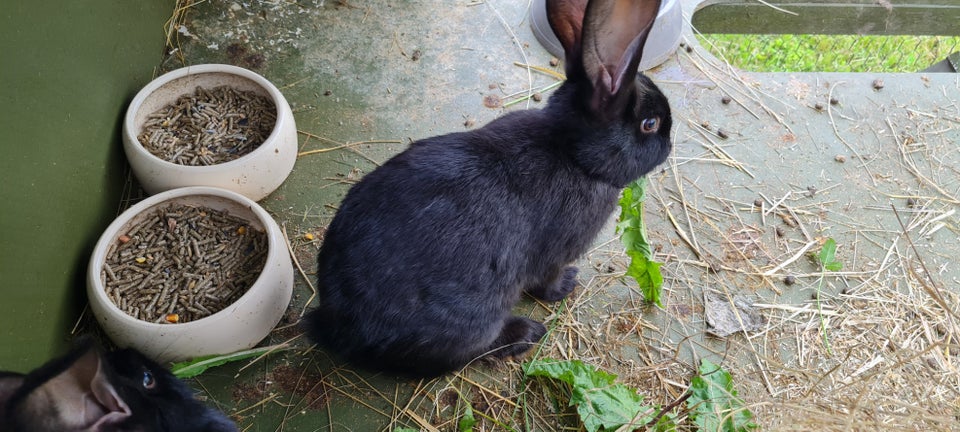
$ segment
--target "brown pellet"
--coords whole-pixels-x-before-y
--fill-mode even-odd
[[[115,282],[119,281],[118,277],[116,275],[113,271],[111,266],[108,264],[104,264],[104,269],[106,273],[109,277],[111,281]]]
[[[276,124],[276,106],[270,98],[248,91],[237,90],[229,86],[220,86],[208,90],[198,86],[194,93],[181,96],[178,100],[151,114],[137,138],[149,152],[167,161],[183,165],[213,165],[236,159],[254,150],[266,140]]]
[[[222,309],[244,294],[257,278],[265,263],[267,249],[266,234],[252,226],[245,220],[215,209],[172,204],[155,210],[125,234],[128,239],[125,243],[117,239],[113,247],[117,250],[107,256],[100,276],[109,298],[126,313],[142,321],[173,324],[166,316],[172,314],[178,315],[177,323],[190,322],[210,315]]]

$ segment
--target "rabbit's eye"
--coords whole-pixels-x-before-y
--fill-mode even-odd
[[[150,371],[144,371],[142,379],[142,386],[148,390],[153,389],[156,385],[156,381],[153,375]]]
[[[644,133],[653,133],[658,130],[660,121],[659,117],[655,117],[653,118],[649,118],[642,120],[641,125],[641,131]]]

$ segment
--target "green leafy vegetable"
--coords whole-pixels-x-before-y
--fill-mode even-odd
[[[645,197],[646,178],[640,178],[627,186],[623,191],[619,202],[621,213],[617,229],[621,236],[621,240],[631,261],[626,274],[636,280],[646,300],[663,308],[660,298],[663,278],[659,268],[662,264],[653,260],[653,254],[646,236],[646,231],[643,216],[643,204]]]
[[[529,376],[541,376],[563,381],[571,386],[570,406],[577,405],[577,411],[587,431],[590,432],[614,430],[625,425],[640,427],[650,421],[658,410],[654,407],[643,405],[643,397],[633,389],[622,384],[615,383],[616,375],[597,369],[593,366],[577,360],[567,361],[548,359],[530,361],[525,367],[525,374]]]
[[[826,321],[822,314],[822,307],[820,299],[825,277],[827,271],[838,271],[842,269],[842,262],[836,260],[836,256],[837,244],[833,238],[828,238],[824,243],[817,258],[821,266],[821,274],[818,283],[816,299],[817,310],[820,312],[820,328],[823,341],[828,353],[832,355],[832,350],[827,331]]]
[[[649,430],[656,432],[675,432],[677,429],[677,425],[674,418],[674,415],[665,412]]]
[[[719,366],[705,359],[701,363],[699,374],[692,379],[690,389],[691,395],[687,401],[687,406],[690,411],[690,416],[700,431],[709,432],[721,431],[726,432],[736,432],[754,430],[759,426],[753,422],[753,413],[744,406],[744,402],[737,397],[737,392],[734,388],[731,375]]]
[[[621,235],[621,240],[627,250],[640,252],[647,257],[651,256],[652,252],[646,237],[643,215],[643,204],[646,196],[645,192],[646,178],[641,178],[629,184],[623,191],[619,203],[621,210],[620,219],[617,226],[617,230]]]
[[[458,432],[472,432],[473,428],[477,421],[473,414],[473,411],[470,405],[467,405],[464,413],[458,423]]]
[[[284,344],[276,345],[246,350],[224,355],[218,355],[206,356],[183,362],[173,364],[170,371],[178,378],[191,378],[201,374],[210,368],[222,365],[231,362],[243,360],[266,354],[274,351],[278,351],[288,349],[288,345]]]
[[[646,256],[639,252],[633,251],[628,251],[631,261],[627,271],[627,275],[632,277],[637,281],[645,300],[655,304],[660,307],[663,307],[660,299],[663,280],[660,270],[661,263],[651,260]]]
[[[819,261],[825,270],[834,271],[838,271],[842,269],[842,262],[836,260],[835,255],[837,247],[835,240],[832,238],[828,238],[825,242],[818,256]]]

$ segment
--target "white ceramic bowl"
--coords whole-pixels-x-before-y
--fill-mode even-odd
[[[639,68],[642,71],[650,69],[663,63],[679,47],[683,23],[683,19],[679,0],[662,0],[659,12],[645,44]],[[535,36],[542,46],[555,57],[564,58],[564,49],[550,27],[546,14],[546,7],[545,0],[534,0],[530,7],[530,16],[531,28]]]
[[[262,340],[277,324],[285,312],[291,298],[294,274],[292,264],[283,235],[277,224],[265,210],[253,201],[237,193],[222,189],[209,187],[186,187],[163,192],[152,196],[128,209],[112,222],[97,242],[88,267],[87,293],[92,312],[109,338],[119,346],[135,348],[158,361],[176,361],[207,355],[230,353],[252,347]],[[101,276],[109,246],[158,206],[174,203],[208,207],[248,220],[251,227],[266,231],[268,248],[264,269],[246,293],[233,303],[216,313],[194,321],[174,324],[160,324],[143,321],[126,314],[108,298]]]
[[[134,97],[124,117],[122,137],[124,150],[135,176],[145,191],[152,194],[184,186],[214,186],[238,192],[255,201],[262,199],[279,187],[293,169],[298,148],[296,124],[288,102],[274,85],[258,74],[236,66],[217,64],[204,64],[181,68],[163,75],[150,82]],[[186,94],[192,94],[198,85],[208,89],[226,84],[238,90],[252,91],[271,99],[277,107],[276,123],[273,130],[262,144],[251,152],[234,160],[210,166],[191,166],[172,163],[150,153],[137,139],[148,116]]]

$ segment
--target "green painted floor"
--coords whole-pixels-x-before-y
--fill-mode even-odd
[[[651,175],[646,222],[666,279],[663,310],[643,304],[634,284],[621,277],[628,263],[613,232],[613,220],[591,253],[580,261],[582,288],[566,304],[547,306],[526,299],[517,309],[550,324],[552,331],[537,355],[580,359],[618,374],[622,381],[642,389],[651,403],[667,406],[681,396],[699,358],[709,358],[731,370],[741,394],[766,429],[809,424],[812,412],[833,414],[857,409],[858,395],[879,408],[865,419],[882,418],[884,404],[895,398],[912,407],[898,421],[956,415],[960,364],[957,360],[958,230],[957,206],[960,201],[960,82],[955,74],[734,74],[685,34],[689,46],[649,73],[672,101],[675,153],[662,170]],[[527,64],[549,68],[550,56],[535,42],[526,19],[527,2],[349,1],[249,2],[213,0],[193,5],[161,67],[165,71],[189,64],[224,62],[251,68],[274,82],[288,98],[297,119],[302,154],[286,184],[261,202],[287,230],[297,259],[310,280],[323,231],[350,185],[415,139],[479,127],[504,112],[543,104],[525,99],[507,108],[485,106],[492,96],[507,101],[555,82],[555,78],[521,66]],[[457,375],[429,382],[410,382],[358,373],[310,347],[295,325],[311,293],[306,279],[298,274],[295,298],[285,321],[264,343],[290,342],[296,348],[252,363],[228,365],[207,372],[193,383],[248,431],[392,431],[396,428],[454,430],[468,403],[481,419],[478,430],[579,430],[562,388],[523,378],[519,365],[477,366]],[[746,296],[767,320],[763,331],[720,338],[710,335],[705,316],[704,292]],[[835,238],[843,270],[823,278],[813,257],[827,238]],[[900,384],[885,373],[917,378]],[[841,385],[854,377],[860,385]]]

